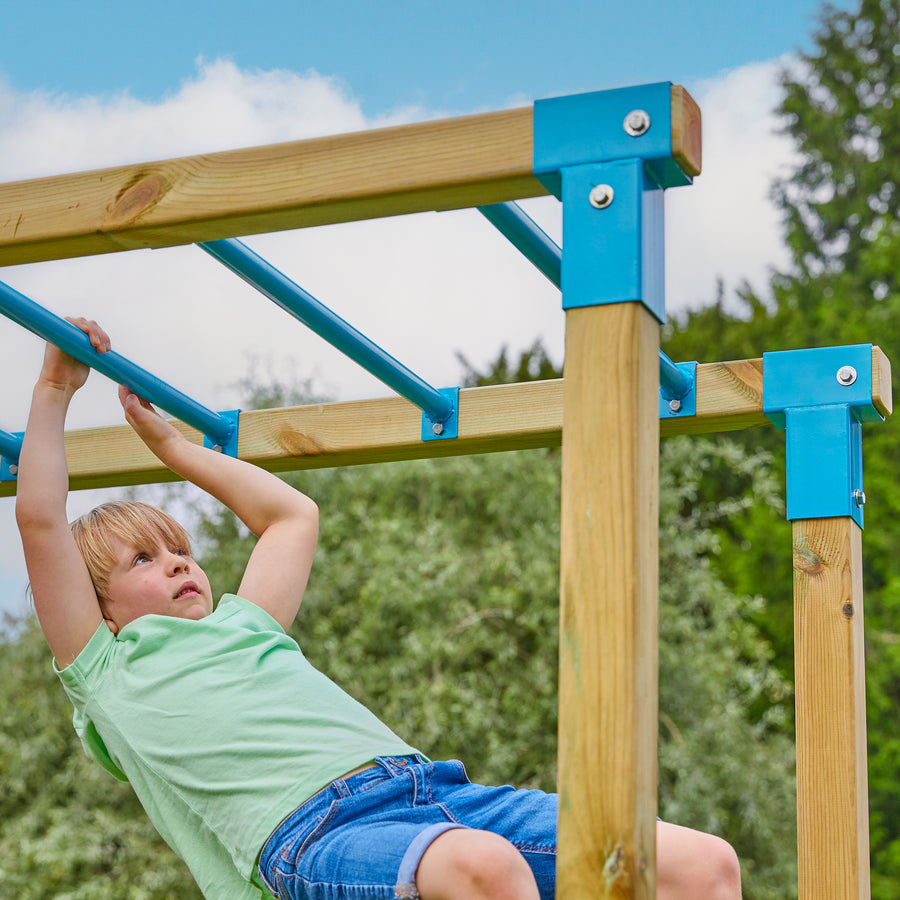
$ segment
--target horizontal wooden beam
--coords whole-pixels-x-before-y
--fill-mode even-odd
[[[242,412],[240,419],[238,456],[272,471],[281,471],[560,446],[563,412],[563,379],[461,389],[458,439],[421,441],[421,411],[401,397]],[[762,409],[762,358],[697,365],[697,415],[660,420],[660,435],[699,434],[770,425]],[[72,490],[171,481],[175,477],[157,461],[127,425],[67,431],[65,438]],[[892,409],[890,364],[881,349],[873,347],[873,402],[882,414],[889,415]],[[176,426],[194,442],[202,442],[200,433],[177,421]],[[0,497],[15,493],[15,482],[0,482]]]
[[[533,176],[533,110],[524,108],[305,140],[0,184],[0,265],[4,266],[143,248],[162,247],[370,218],[486,205],[547,194],[545,187]],[[698,174],[701,166],[700,111],[686,90],[675,85],[671,91],[671,154],[687,174]]]
[[[505,111],[57,176],[0,185],[0,266],[150,247],[160,247],[377,217],[482,205],[547,194],[546,190],[533,175],[532,108]]]
[[[460,393],[459,438],[450,440],[421,441],[421,410],[399,397],[383,399],[322,404],[283,409],[245,411],[240,418],[238,455],[271,471],[278,471],[560,446],[563,409],[563,380],[463,389]],[[72,490],[157,482],[173,480],[127,425],[69,431],[65,436]],[[698,414],[693,418],[661,420],[661,432],[665,435],[744,428],[768,423],[762,413],[761,360],[698,365]],[[175,423],[192,441],[201,442],[200,433],[181,423]],[[15,492],[15,482],[0,482],[0,496],[9,496]]]

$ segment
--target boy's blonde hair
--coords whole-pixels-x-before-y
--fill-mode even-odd
[[[103,602],[108,601],[109,576],[117,560],[117,556],[110,543],[110,539],[119,539],[138,548],[148,548],[161,539],[170,550],[191,551],[190,539],[184,528],[168,514],[151,505],[133,501],[113,501],[102,504],[71,523],[73,537],[87,567],[99,600]]]

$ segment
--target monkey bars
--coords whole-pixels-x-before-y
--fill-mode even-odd
[[[798,821],[801,899],[868,897],[865,716],[862,668],[861,515],[854,521],[852,505],[864,499],[857,453],[861,421],[891,412],[890,365],[878,347],[841,348],[838,374],[824,368],[816,397],[791,393],[801,378],[791,369],[776,404],[767,383],[782,364],[770,357],[697,365],[692,388],[685,393],[693,372],[659,357],[659,323],[663,320],[663,189],[688,183],[701,170],[700,111],[684,89],[666,83],[538,101],[535,107],[0,185],[0,266],[185,243],[205,244],[265,232],[402,214],[478,206],[561,289],[566,317],[565,380],[460,390],[458,436],[453,440],[422,440],[422,417],[404,398],[242,413],[237,455],[273,470],[563,445],[561,568],[558,895],[562,900],[597,896],[651,900],[655,895],[656,738],[657,738],[656,572],[659,434],[695,433],[767,424],[766,415],[783,416],[791,443],[815,467],[818,450],[828,444],[830,471],[850,472],[849,487],[836,490],[840,504],[810,512],[804,501],[817,493],[816,471],[799,493],[808,518],[794,519],[795,598],[797,620]],[[66,433],[71,487],[93,487],[173,478],[126,426]],[[536,233],[508,201],[552,194],[563,202],[563,253],[549,239]],[[841,407],[838,450],[823,413],[837,395]],[[789,433],[817,421],[817,438],[810,440]],[[428,389],[422,398],[443,416],[445,407]],[[0,435],[0,453],[7,453],[17,437]],[[846,369],[865,380],[864,397]],[[201,437],[188,425],[176,423],[193,441]],[[0,482],[0,495],[15,491],[11,481]]]

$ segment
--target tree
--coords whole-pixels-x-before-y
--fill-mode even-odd
[[[791,175],[774,185],[773,194],[783,211],[786,236],[792,255],[791,269],[772,276],[770,301],[759,296],[745,283],[738,292],[739,312],[729,315],[720,302],[667,326],[665,348],[673,358],[709,360],[754,357],[765,351],[870,342],[880,345],[897,366],[900,361],[900,245],[897,185],[900,179],[900,126],[895,105],[900,95],[900,6],[896,0],[862,0],[854,11],[825,6],[814,40],[814,50],[783,72],[784,98],[780,109],[787,132],[794,138],[802,159]],[[900,896],[900,788],[896,776],[900,747],[900,663],[896,623],[900,612],[900,573],[894,549],[900,539],[900,495],[896,475],[900,465],[897,425],[892,422],[864,429],[865,481],[870,501],[866,508],[865,557],[869,763],[873,897],[879,900]],[[735,591],[759,591],[771,600],[770,610],[756,622],[776,649],[778,667],[789,678],[792,670],[792,625],[788,529],[764,507],[718,530],[723,549],[712,561],[717,574]],[[771,449],[778,473],[784,472],[783,440],[772,430],[727,438],[730,442]],[[715,492],[719,485],[711,478],[706,487]]]

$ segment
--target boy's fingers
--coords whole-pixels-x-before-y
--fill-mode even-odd
[[[109,336],[105,331],[96,321],[87,319],[83,317],[66,317],[67,321],[74,325],[87,334],[93,347],[100,353],[106,352],[111,349],[111,344]]]

